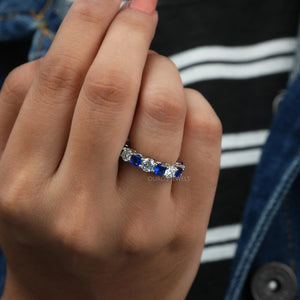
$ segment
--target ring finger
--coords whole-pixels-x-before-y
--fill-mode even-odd
[[[160,162],[174,164],[179,158],[183,136],[186,108],[183,85],[178,71],[175,65],[167,58],[157,54],[150,53],[144,71],[140,96],[138,106],[130,134],[130,146],[145,157],[153,159]],[[119,172],[120,184],[126,186],[126,190],[130,193],[135,194],[138,186],[139,192],[144,195],[140,198],[146,201],[149,196],[153,199],[156,194],[162,196],[162,193],[166,193],[166,199],[170,198],[171,181],[167,180],[162,181],[156,179],[165,179],[165,177],[157,177],[152,173],[147,173],[137,169],[133,166],[127,163],[122,163]],[[143,162],[141,166],[145,166]]]

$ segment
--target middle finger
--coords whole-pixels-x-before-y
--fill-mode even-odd
[[[120,12],[111,25],[96,57],[85,79],[74,113],[70,136],[65,155],[62,161],[61,168],[70,174],[85,174],[85,178],[91,178],[97,182],[104,179],[117,180],[118,164],[120,152],[128,136],[137,102],[143,72],[149,48],[154,35],[158,19],[157,12],[149,14],[130,8],[126,8]]]

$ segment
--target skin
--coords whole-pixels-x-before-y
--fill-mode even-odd
[[[0,93],[0,242],[8,263],[7,278],[3,300],[75,299],[184,299],[198,270],[208,222],[217,184],[220,162],[222,126],[213,109],[199,92],[183,87],[177,67],[169,59],[149,50],[159,16],[150,8],[143,11],[127,7],[119,12],[120,0],[77,0],[66,17],[48,53],[43,59],[20,66],[9,75]],[[186,169],[181,181],[159,181],[129,164],[119,161],[119,155],[129,135],[132,147],[144,155],[163,162],[185,161]]]

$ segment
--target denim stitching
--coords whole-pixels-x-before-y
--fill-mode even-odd
[[[38,28],[42,30],[42,34],[46,36],[51,40],[53,40],[55,35],[49,28],[48,30],[48,23],[44,18],[47,11],[52,5],[53,4],[53,0],[48,0],[38,13],[37,13],[33,10],[31,10],[27,13],[10,13],[6,15],[0,15],[0,22],[2,21],[11,19],[15,17],[19,17],[23,16],[30,17],[35,20],[37,21],[41,21],[38,26]],[[44,37],[40,37],[42,38],[38,42],[39,46],[41,44]],[[36,52],[40,51],[41,47],[39,49],[35,51],[35,57],[37,57],[37,53]]]
[[[276,214],[281,205],[283,199],[298,174],[300,170],[300,151],[294,159],[282,178],[283,179],[276,188],[259,220],[251,238],[245,251],[242,257],[234,275],[230,287],[228,295],[231,295],[233,292],[233,297],[226,299],[235,300],[239,296],[248,271],[250,267],[249,263],[253,260],[264,237],[269,227],[270,223]],[[236,284],[239,280],[239,284],[234,292],[234,287]],[[262,227],[262,231],[260,231]]]
[[[27,16],[32,17],[37,20],[39,20],[43,18],[45,13],[49,8],[51,5],[53,1],[54,0],[48,0],[38,13],[32,10],[27,13],[18,13],[20,12],[14,13],[5,14],[1,15],[0,13],[0,21],[2,21],[16,17],[21,16]]]
[[[48,22],[43,18],[45,18],[45,14],[50,7],[52,6],[53,2],[53,0],[48,0],[38,13],[33,10],[31,10],[27,13],[10,13],[6,15],[0,15],[0,21],[8,20],[17,17],[25,16],[30,17],[37,21],[41,21],[38,26],[39,29],[41,29],[43,34],[47,36],[52,40],[54,39],[54,33],[50,30],[48,28]]]
[[[31,17],[30,13],[10,13],[6,15],[0,15],[0,21],[8,20],[14,18],[14,17],[23,16],[27,16]]]
[[[289,263],[293,270],[296,271],[296,267],[294,255],[293,256],[294,252],[293,233],[292,228],[291,223],[292,225],[292,220],[289,213],[290,209],[289,198],[286,198],[286,200],[284,206],[284,213],[286,220],[287,235],[288,243],[288,250],[290,254],[290,258]]]
[[[42,31],[43,35],[49,37],[49,39],[53,40],[55,36],[55,34],[48,28],[48,24],[49,25],[47,21],[40,23],[39,28]]]
[[[46,19],[45,18],[45,14],[50,7],[52,6],[53,2],[53,0],[48,0],[39,13],[35,13],[34,11],[31,11],[31,15],[34,19],[42,21],[43,22],[40,22],[38,27],[41,31],[41,35],[38,40],[36,46],[34,53],[34,58],[37,58],[40,51],[42,49],[43,41],[46,35],[51,40],[53,40],[55,35],[52,31],[48,29],[48,23]]]
[[[42,21],[39,24],[38,28],[41,29],[43,34],[47,36],[48,36],[52,41],[54,37],[54,33],[50,30],[48,28],[48,23],[46,19],[45,20],[45,15],[48,9],[52,6],[53,0],[48,0],[40,11],[41,12],[36,13],[35,11],[31,10],[30,12],[30,16],[36,20],[38,21]]]
[[[242,285],[244,281],[250,266],[250,262],[252,261],[255,256],[268,229],[270,223],[276,214],[281,205],[283,197],[281,197],[283,193],[283,196],[288,191],[294,180],[297,173],[298,168],[300,167],[300,157],[297,156],[295,160],[291,164],[289,169],[285,173],[281,182],[278,186],[265,209],[264,212],[259,220],[245,252],[241,260],[241,264],[237,269],[235,277],[234,275],[233,283],[235,283],[239,278],[240,284],[233,295],[233,299],[237,299],[242,289]],[[286,183],[285,189],[282,189],[282,186]],[[281,200],[276,201],[279,197],[279,199],[281,198]],[[294,169],[296,169],[296,171],[294,174]],[[242,270],[245,272],[242,274]],[[252,250],[250,254],[250,249]],[[238,275],[241,273],[242,275]]]
[[[50,7],[52,6],[53,0],[48,0],[38,13],[34,13],[36,12],[33,10],[30,11],[30,13],[36,20],[40,20],[44,19],[45,14]]]

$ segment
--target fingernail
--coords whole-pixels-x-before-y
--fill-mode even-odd
[[[130,7],[131,8],[144,12],[151,15],[156,11],[156,8],[158,0],[132,0]]]

